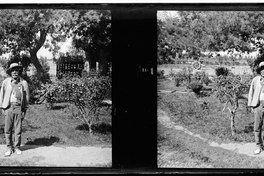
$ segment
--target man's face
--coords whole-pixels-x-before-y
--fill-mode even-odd
[[[19,69],[18,68],[14,68],[11,72],[11,76],[13,79],[17,79],[19,76]]]

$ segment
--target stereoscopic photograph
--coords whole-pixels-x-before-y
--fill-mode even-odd
[[[161,10],[157,12],[157,53],[158,106],[157,110],[158,116],[158,136],[157,140],[158,148],[158,168],[264,168],[263,125],[264,108],[263,104],[264,98],[263,82],[264,74],[264,13],[260,11],[239,11],[233,10],[208,11],[194,10]]]
[[[112,89],[111,38],[111,10],[90,10],[86,8],[61,9],[26,7],[22,9],[0,9],[0,81],[1,85],[0,94],[0,152],[1,166],[32,166],[73,167],[112,167],[112,121],[111,112],[112,100],[111,93]]]

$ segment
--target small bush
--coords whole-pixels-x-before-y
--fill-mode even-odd
[[[196,72],[193,77],[196,81],[197,80],[202,84],[208,85],[208,84],[212,82],[210,79],[208,74],[204,71],[200,72]]]
[[[186,84],[187,82],[187,85],[190,83],[192,75],[192,68],[188,67],[183,68],[181,71],[180,71],[174,74],[175,85],[178,86],[179,86],[185,82]]]
[[[201,93],[201,89],[202,91],[203,86],[199,81],[195,80],[195,81],[190,82],[188,86],[186,87],[192,90],[196,95],[200,95]]]
[[[219,67],[215,69],[215,72],[216,76],[222,76],[220,75],[224,76],[227,76],[230,72],[231,71],[227,68],[223,67]]]
[[[78,115],[75,117],[89,126],[89,132],[92,133],[92,125],[93,125],[100,120],[100,108],[101,110],[103,100],[105,100],[111,89],[111,77],[105,76],[101,76],[99,72],[95,71],[90,71],[89,73],[83,72],[82,77],[74,76],[64,76],[59,80],[58,87],[60,87],[60,90],[58,94],[59,97],[63,97],[66,101],[75,105],[78,109]]]

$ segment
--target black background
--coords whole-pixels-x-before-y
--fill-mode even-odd
[[[54,173],[62,173],[66,174],[71,173],[162,173],[166,172],[175,173],[229,173],[245,173],[245,170],[231,169],[233,170],[187,169],[157,169],[157,79],[156,75],[157,69],[157,10],[256,10],[263,10],[263,4],[231,4],[226,4],[39,4],[15,4],[2,4],[0,8],[55,8],[59,9],[63,8],[70,9],[74,8],[78,9],[100,9],[111,10],[112,20],[112,42],[113,90],[113,106],[112,123],[113,127],[112,142],[112,159],[113,168],[57,168],[47,167],[43,168],[39,167],[4,167],[0,168],[0,172],[4,172],[43,173],[47,174]],[[250,173],[257,170],[246,170]]]

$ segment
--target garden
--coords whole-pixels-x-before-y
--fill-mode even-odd
[[[158,27],[157,58],[158,108],[158,167],[165,168],[263,168],[263,155],[253,156],[254,146],[254,114],[247,104],[248,91],[252,80],[256,74],[256,68],[260,62],[264,60],[264,44],[261,36],[262,32],[264,14],[262,12],[234,11],[170,11],[170,16],[168,11],[158,11]],[[199,61],[203,66],[199,69],[194,69],[192,62]]]
[[[110,11],[104,10],[72,9],[2,9],[0,13],[1,24],[6,24],[0,26],[0,41],[1,45],[0,54],[0,64],[5,71],[11,63],[16,62],[23,66],[22,77],[29,83],[30,100],[30,104],[23,122],[22,145],[37,145],[48,146],[53,145],[76,146],[111,146],[112,133],[111,102],[111,74],[109,65],[111,64],[111,53],[110,49],[111,39],[110,30],[111,26],[110,19],[111,18]],[[67,65],[77,62],[83,64],[88,61],[89,71],[83,67],[77,68],[73,67],[70,71],[62,71],[59,66],[62,62]],[[0,133],[0,144],[5,144],[4,137],[4,118],[1,114]],[[49,74],[50,66],[48,63],[48,59],[58,66],[55,75]],[[0,84],[8,76],[1,73],[0,80]],[[60,47],[66,43],[70,46],[63,51]],[[44,50],[45,54],[39,55],[39,50]]]
[[[161,72],[158,81],[158,112],[166,112],[172,123],[185,128],[195,134],[199,134],[202,138],[219,143],[254,143],[254,138],[253,127],[254,121],[253,114],[247,106],[247,94],[253,75],[245,74],[239,75],[235,75],[226,68],[222,67],[218,67],[215,71],[213,78],[209,78],[207,73],[201,71],[194,74],[190,68],[183,68],[180,72],[163,77]],[[166,127],[158,121],[158,144],[159,158],[158,163],[159,167],[221,167],[225,168],[236,167],[255,167],[255,165],[247,165],[247,163],[241,163],[241,159],[248,161],[247,157],[227,150],[213,148],[203,141],[195,138],[179,130],[173,130]],[[164,153],[170,153],[170,159],[164,156]],[[256,167],[263,167],[259,162]],[[225,161],[230,159],[230,163]],[[231,160],[233,164],[230,166]]]

